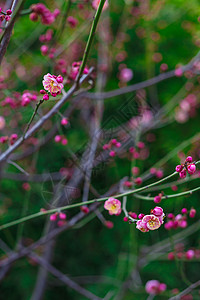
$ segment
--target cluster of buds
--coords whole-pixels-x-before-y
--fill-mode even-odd
[[[159,179],[163,177],[163,171],[161,169],[151,168],[150,170],[150,174],[155,176],[157,176],[155,177]]]
[[[18,137],[18,135],[14,133],[13,135],[12,133],[10,137],[6,136],[1,136],[0,139],[0,144],[4,144],[8,142],[9,142],[10,145],[13,145],[17,139]]]
[[[121,209],[121,202],[119,200],[112,197],[109,198],[109,199],[105,201],[104,206],[105,209],[108,210],[110,215],[118,215],[116,216],[120,215],[122,210]]]
[[[199,105],[198,104],[197,98],[195,94],[189,94],[186,98],[181,101],[175,112],[175,117],[176,121],[180,123],[184,123],[190,118],[196,117],[195,116],[197,111],[196,111]]]
[[[21,102],[21,106],[23,106],[23,107],[28,105],[31,101],[36,101],[37,99],[37,95],[33,94],[29,92],[24,92],[22,96]]]
[[[41,50],[41,54],[44,56],[47,56],[47,54],[49,58],[52,59],[54,58],[54,53],[55,55],[56,50],[55,48],[51,48],[50,50],[49,46],[45,45],[42,45],[40,49]]]
[[[165,215],[163,212],[163,209],[160,207],[155,207],[155,208],[151,210],[151,214],[149,215],[139,214],[138,219],[139,217],[139,219],[136,224],[136,228],[143,232],[147,232],[150,230],[155,230],[159,228],[163,223],[164,222],[163,219]]]
[[[189,211],[185,208],[184,207],[181,211],[181,214],[179,214],[175,216],[174,214],[170,213],[167,215],[168,220],[165,224],[164,226],[166,230],[168,230],[180,228],[186,228],[188,224],[187,221],[187,214],[190,218],[194,218],[196,214],[196,210],[193,208],[189,209],[191,210]]]
[[[16,102],[16,99],[12,97],[7,97],[2,101],[1,102],[1,106],[3,107],[8,105],[9,106],[13,109],[14,109],[19,106],[17,105],[19,104],[17,100]]]
[[[43,96],[43,100],[47,101],[48,100],[49,100],[49,93],[54,97],[55,97],[61,93],[61,91],[63,88],[64,87],[62,83],[63,81],[63,77],[60,75],[56,76],[48,73],[49,74],[44,75],[43,85],[45,90],[40,90],[40,94],[44,95]]]
[[[145,286],[145,289],[147,293],[152,295],[156,295],[160,294],[165,291],[167,287],[166,284],[162,283],[161,283],[157,280],[151,280],[147,282]]]
[[[143,160],[147,159],[149,155],[149,151],[144,142],[139,141],[136,146],[137,147],[131,147],[129,148],[129,152],[131,156],[131,159],[139,159]]]
[[[45,34],[41,35],[40,36],[39,38],[40,42],[45,43],[47,43],[51,41],[52,39],[53,34],[53,30],[52,29],[48,29]]]
[[[88,214],[89,213],[89,209],[88,206],[84,205],[80,207],[80,209],[84,214]]]
[[[68,77],[67,83],[71,83],[70,82],[75,80],[79,72],[79,69],[82,63],[83,62],[73,62],[72,65],[70,72],[68,76]],[[83,74],[88,74],[89,69],[86,66],[83,71]]]
[[[49,25],[53,23],[58,15],[60,14],[60,10],[59,9],[55,9],[53,13],[43,4],[41,3],[36,3],[38,4],[33,4],[31,7],[32,13],[30,15],[30,20],[35,22],[36,20],[37,22],[40,15],[41,19],[42,24],[47,25]]]
[[[5,12],[2,11],[2,8],[0,8],[0,23],[4,21],[5,20],[7,22],[12,18],[10,17],[12,13],[12,10],[9,9]]]
[[[174,260],[175,258],[178,259],[182,259],[191,260],[195,258],[195,259],[199,259],[200,257],[200,249],[190,249],[186,251],[183,251],[182,247],[173,252],[168,253],[168,259],[170,260]]]
[[[54,221],[53,222],[57,221],[57,225],[60,227],[64,225],[65,223],[66,225],[66,214],[62,212],[59,213],[57,212],[51,215],[50,216],[50,221]]]
[[[104,144],[103,146],[103,150],[109,150],[110,152],[109,151],[109,156],[114,157],[116,156],[116,153],[115,148],[119,148],[121,147],[121,143],[115,139],[111,139],[108,144]]]
[[[190,156],[189,155],[186,159],[184,164],[178,165],[177,165],[175,170],[179,173],[180,178],[182,178],[182,179],[186,177],[187,173],[187,172],[191,175],[193,175],[196,171],[196,166],[194,161],[193,163],[193,158]]]
[[[54,140],[56,143],[60,143],[65,146],[66,145],[68,144],[68,140],[63,136],[60,135],[56,135],[54,139]]]

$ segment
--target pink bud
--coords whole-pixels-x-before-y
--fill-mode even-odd
[[[161,292],[165,291],[167,287],[166,284],[162,283],[160,283],[158,290],[159,288],[159,292]]]
[[[62,138],[61,144],[63,145],[67,145],[68,144],[68,140],[66,138]]]
[[[129,212],[129,216],[134,219],[138,218],[137,217],[137,214],[134,212]]]
[[[6,12],[7,15],[11,15],[12,14],[12,10],[8,9]]]
[[[173,252],[169,252],[171,253],[168,253],[168,259],[170,260],[174,260],[175,256]]]
[[[63,118],[61,121],[61,125],[63,125],[63,126],[68,124],[68,119],[67,118]]]
[[[177,165],[175,170],[177,171],[175,172],[181,172],[183,170],[183,166],[181,165]]]
[[[179,174],[180,178],[182,179],[186,177],[186,170],[182,170]]]
[[[58,83],[62,83],[63,81],[63,77],[60,75],[58,75],[56,79]]]
[[[121,147],[121,143],[119,142],[117,142],[115,146],[115,147],[120,148]]]
[[[138,216],[139,219],[142,219],[144,216],[144,214],[140,213]]]
[[[142,183],[142,178],[141,177],[137,177],[134,181],[136,185],[141,185]]]
[[[31,21],[36,22],[38,19],[38,14],[34,12],[32,13],[31,13],[29,17]]]
[[[169,213],[167,217],[170,219],[173,219],[174,217],[175,216],[171,213]]]
[[[115,151],[111,150],[109,154],[112,158],[113,157],[116,155]]]
[[[194,174],[196,170],[196,166],[194,163],[187,166],[188,173],[192,175],[193,174]]]
[[[88,207],[84,205],[85,206],[81,206],[80,208],[83,213],[88,214],[89,212],[89,208]]]
[[[109,145],[108,144],[104,144],[103,146],[103,150],[108,150],[109,149]]]
[[[189,215],[190,218],[194,218],[196,214],[196,210],[193,208],[191,208]]]
[[[185,208],[184,207],[181,211],[182,214],[187,214],[187,209]]]
[[[44,56],[47,55],[49,48],[47,45],[42,45],[40,49],[43,56],[44,54]]]
[[[62,138],[60,135],[56,135],[54,139],[56,143],[60,142]]]
[[[189,155],[186,159],[187,162],[191,163],[193,160],[194,159],[190,156]]]
[[[104,224],[108,229],[112,229],[114,226],[113,222],[109,221],[105,221]]]
[[[54,214],[50,215],[50,221],[56,221],[57,218],[57,214]]]
[[[129,220],[128,217],[124,217],[123,219],[125,223],[126,222]]]
[[[157,196],[154,197],[154,202],[156,203],[160,203],[162,199],[161,198],[161,197],[157,195]]]
[[[155,216],[159,216],[158,217],[163,215],[163,209],[160,207],[156,207],[153,209],[153,213]]]
[[[44,90],[40,90],[40,94],[46,94],[46,91]]]
[[[61,220],[65,220],[66,218],[66,214],[61,212],[60,214],[59,212],[59,217]]]
[[[43,95],[43,100],[45,100],[45,101],[49,100],[49,96],[50,95],[47,94]]]
[[[188,250],[185,255],[186,255],[186,259],[190,260],[194,257],[195,253],[193,250]]]
[[[133,175],[138,175],[139,173],[139,168],[137,167],[133,167],[132,170]]]

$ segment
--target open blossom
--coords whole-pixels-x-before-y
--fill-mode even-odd
[[[119,200],[112,197],[110,197],[106,202],[105,200],[104,207],[107,211],[108,210],[110,215],[114,215],[112,214],[119,215],[121,212],[121,202]]]
[[[146,223],[144,222],[141,221],[143,220],[138,220],[136,224],[136,228],[143,232],[148,232],[149,230],[149,228],[148,228]]]
[[[142,222],[146,223],[147,228],[151,230],[153,230],[157,229],[161,226],[161,222],[160,222],[159,218],[153,215],[145,215],[142,220]]]
[[[54,75],[52,75],[49,73],[45,75],[44,76],[43,85],[45,90],[46,90],[51,93],[52,96],[56,96],[56,95],[61,93],[62,88],[63,90],[63,85],[60,81],[60,79],[59,75],[58,77]]]

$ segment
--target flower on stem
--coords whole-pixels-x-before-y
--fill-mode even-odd
[[[139,214],[138,217],[139,219],[136,224],[136,228],[143,232],[147,232],[150,230],[155,230],[159,228],[163,223],[163,219],[165,215],[163,212],[163,209],[160,207],[155,207],[155,208],[151,210],[151,214],[149,215]]]
[[[121,202],[119,200],[112,197],[110,197],[106,202],[105,200],[104,207],[107,211],[108,210],[110,215],[119,215],[121,212]]]
[[[188,156],[185,160],[184,164],[178,165],[177,165],[175,169],[179,174],[180,178],[182,178],[182,179],[186,177],[188,171],[188,174],[193,175],[196,171],[196,166],[194,162],[192,164],[193,158],[190,156]]]
[[[61,91],[63,88],[63,84],[61,83],[62,79],[62,76],[58,75],[60,76],[51,75],[49,72],[48,74],[44,75],[44,79],[42,83],[43,83],[44,89],[49,92],[53,96],[55,96],[61,93]]]

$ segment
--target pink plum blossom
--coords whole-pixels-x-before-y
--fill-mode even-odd
[[[107,211],[108,210],[110,215],[119,215],[121,212],[121,202],[119,200],[112,197],[110,197],[106,202],[105,200],[104,207]]]
[[[58,82],[57,80],[57,76],[53,75],[52,76],[49,72],[48,74],[44,75],[43,85],[45,90],[46,90],[52,94],[50,95],[54,95],[52,96],[59,94],[63,88],[63,84]]]

